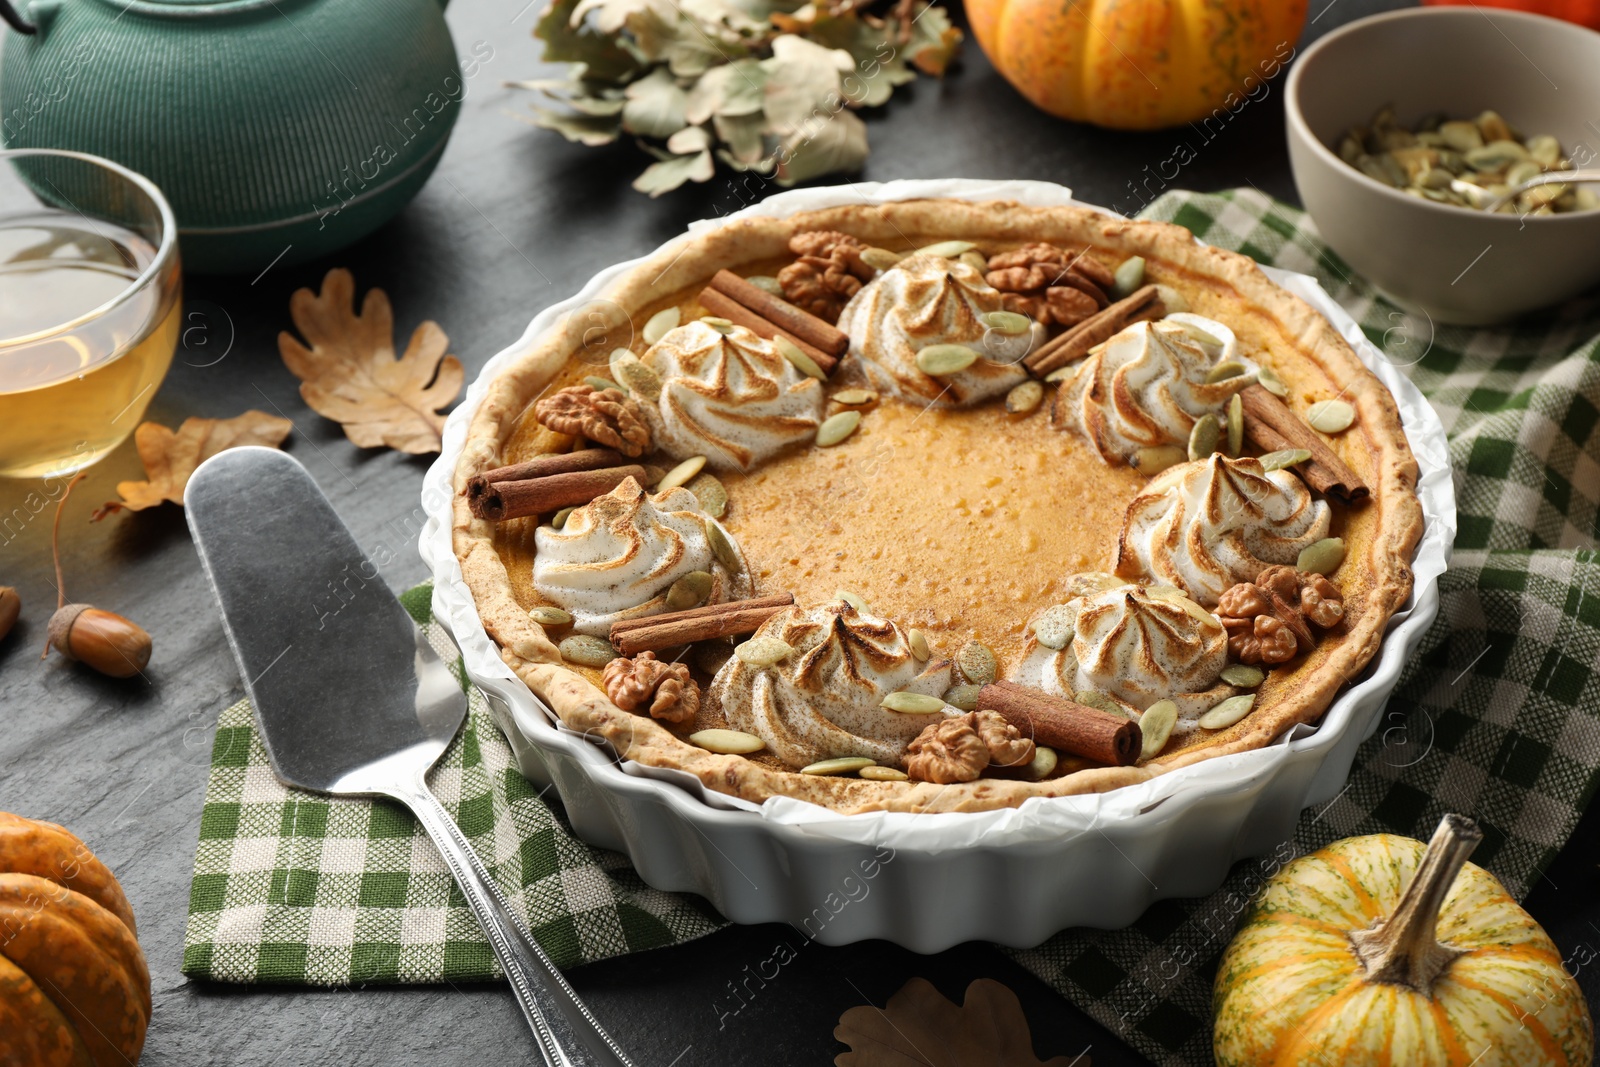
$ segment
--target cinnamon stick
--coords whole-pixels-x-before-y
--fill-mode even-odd
[[[818,364],[824,374],[831,374],[837,365],[837,359],[766,319],[720,291],[707,287],[700,295],[698,300],[702,307],[713,314],[727,319],[737,325],[743,326],[760,336],[769,340],[782,335]]]
[[[595,448],[566,453],[556,453],[541,455],[527,461],[489,470],[470,478],[465,491],[469,502],[475,502],[486,493],[493,482],[523,480],[547,475],[628,465],[630,461],[614,450]]]
[[[835,357],[843,356],[848,347],[848,337],[830,323],[756,286],[724,268],[711,279],[710,288],[724,294],[790,334]]]
[[[791,592],[705,606],[692,609],[614,623],[609,632],[610,642],[624,655],[631,656],[641,651],[654,651],[699,641],[753,632],[776,613],[793,604],[794,598]]]
[[[1276,396],[1257,383],[1248,386],[1239,393],[1243,410],[1245,433],[1250,442],[1263,452],[1285,449],[1304,449],[1311,452],[1311,460],[1294,468],[1313,489],[1326,496],[1332,495],[1347,504],[1354,504],[1370,496],[1370,489],[1350,467],[1296,414]]]
[[[978,693],[977,709],[998,712],[1024,736],[1044,745],[1112,766],[1130,766],[1140,757],[1143,741],[1139,724],[1133,720],[1003,680],[985,685]]]
[[[644,467],[635,465],[567,472],[526,479],[493,482],[479,499],[469,502],[476,518],[497,522],[551,512],[567,506],[583,505],[612,490],[630,477],[642,485],[645,480]]]
[[[1042,377],[1059,368],[1086,355],[1089,349],[1113,336],[1132,323],[1145,318],[1161,317],[1165,312],[1155,285],[1146,285],[1121,301],[1113,303],[1050,341],[1025,358],[1024,363],[1035,376]]]

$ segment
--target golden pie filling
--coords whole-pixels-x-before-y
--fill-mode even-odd
[[[567,725],[607,739],[623,758],[689,771],[711,788],[756,801],[782,794],[849,812],[978,810],[1127,785],[1210,756],[1262,746],[1296,723],[1313,723],[1378,650],[1388,618],[1410,593],[1410,558],[1421,529],[1415,469],[1392,399],[1327,322],[1241,257],[1197,246],[1185,231],[1073,209],[918,200],[732,223],[673,245],[556,327],[490,385],[456,470],[455,548],[487,629],[517,673]]]

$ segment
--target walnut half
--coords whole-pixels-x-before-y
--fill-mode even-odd
[[[565,388],[537,402],[533,411],[539,423],[556,432],[581,437],[616,450],[630,457],[637,457],[649,450],[651,442],[650,432],[637,402],[616,389],[598,390],[585,384]]]
[[[692,680],[688,666],[680,663],[661,663],[651,651],[642,651],[632,658],[616,658],[607,663],[603,671],[603,680],[607,695],[623,711],[636,711],[648,704],[649,714],[654,718],[674,723],[680,723],[691,720],[699,710],[700,694],[698,684]]]
[[[1226,590],[1219,599],[1217,614],[1227,632],[1230,653],[1241,663],[1278,665],[1314,648],[1316,638],[1308,623],[1326,631],[1344,620],[1343,597],[1335,584],[1320,574],[1297,572],[1293,567],[1278,565],[1262,570],[1254,583],[1239,583]]]
[[[907,748],[906,770],[913,780],[950,784],[975,780],[990,766],[1012,767],[1027,764],[1034,757],[1034,742],[1025,738],[998,713],[991,711],[975,711],[964,715],[943,719],[929,726]]]

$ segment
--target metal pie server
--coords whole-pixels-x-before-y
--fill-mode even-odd
[[[546,1067],[634,1067],[538,945],[522,928],[451,816],[426,787],[425,776],[465,720],[468,701],[453,671],[436,654],[301,464],[280,450],[242,446],[220,453],[198,467],[184,495],[188,524],[213,590],[276,776],[290,786],[340,796],[387,796],[409,807],[437,845],[508,977]]]

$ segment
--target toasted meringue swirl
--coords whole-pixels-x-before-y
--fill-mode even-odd
[[[533,586],[542,599],[573,614],[575,632],[605,637],[613,622],[665,612],[665,594],[674,581],[693,571],[707,571],[714,577],[708,604],[749,596],[752,582],[741,555],[738,573],[731,573],[718,562],[707,538],[707,527],[716,521],[704,512],[693,492],[680,487],[652,497],[630,477],[611,492],[572,512],[561,529],[541,525],[535,532]]]
[[[1267,565],[1295,563],[1302,549],[1329,535],[1330,505],[1313,497],[1309,489],[1289,470],[1265,472],[1255,458],[1230,459],[1215,453],[1207,459],[1177,465],[1160,474],[1130,503],[1115,554],[1115,573],[1129,579],[1149,578],[1178,587],[1207,608],[1215,607],[1222,592],[1237,582],[1252,581]]]
[[[940,715],[896,713],[879,706],[886,695],[897,690],[941,697],[952,682],[949,661],[928,665],[915,659],[904,631],[888,620],[860,612],[842,600],[807,608],[796,605],[773,616],[757,632],[757,636],[780,639],[796,651],[770,668],[754,668],[736,656],[728,660],[712,681],[708,694],[718,702],[731,727],[763,737],[770,751],[789,766],[797,768],[832,757],[865,756],[887,765],[902,765],[906,746]],[[960,714],[947,704],[943,715]]]
[[[1126,464],[1139,448],[1186,443],[1195,424],[1205,414],[1221,414],[1229,398],[1253,379],[1243,375],[1208,385],[1205,378],[1213,366],[1213,355],[1179,323],[1138,322],[1111,338],[1100,351],[1085,358],[1070,377],[1063,381],[1052,410],[1052,425],[1076,432],[1091,444],[1108,464]]]
[[[642,405],[657,448],[677,459],[703,454],[712,468],[747,470],[789,446],[812,439],[821,420],[826,398],[821,383],[801,373],[766,340],[740,325],[723,332],[700,320],[672,329],[642,357],[661,378],[662,386],[657,402]]]
[[[1227,636],[1218,618],[1173,591],[1152,590],[1136,585],[1127,585],[1080,597],[1054,610],[1073,614],[1073,639],[1058,651],[1040,643],[1031,627],[1021,662],[1011,680],[1071,699],[1076,692],[1087,690],[1110,696],[1138,713],[1162,698],[1176,701],[1181,716],[1193,719],[1236,691],[1218,680],[1227,662]]]
[[[1017,335],[1002,334],[982,321],[981,315],[1003,309],[1002,297],[973,266],[943,257],[912,256],[868,282],[847,304],[837,324],[850,338],[851,348],[877,387],[910,399],[946,406],[964,406],[1000,395],[1029,377],[1021,361],[1044,337],[1041,326]],[[923,373],[916,364],[917,352],[934,344],[958,344],[973,348],[979,357],[966,370],[936,377]]]

